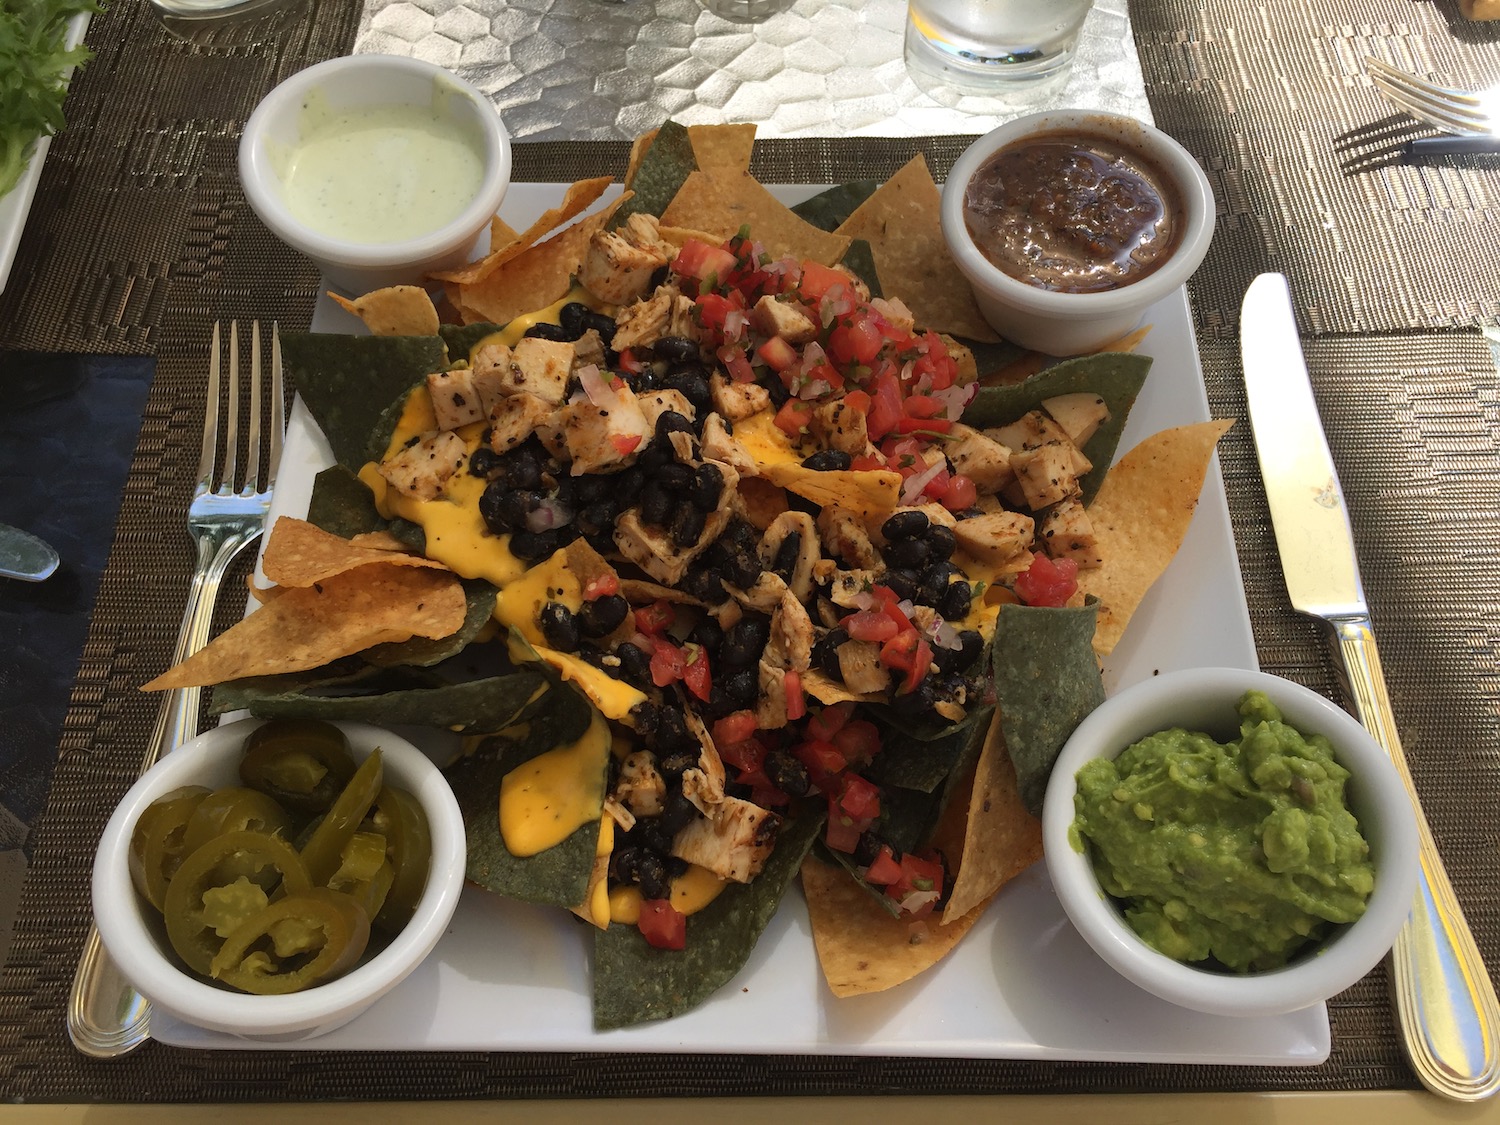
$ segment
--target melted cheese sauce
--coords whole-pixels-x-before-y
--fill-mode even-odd
[[[723,892],[729,883],[705,868],[691,864],[684,874],[672,880],[670,900],[674,908],[684,915],[690,915],[705,908]],[[637,886],[616,886],[608,895],[611,922],[634,925],[638,922],[643,898]]]
[[[821,506],[834,505],[862,515],[871,515],[893,511],[898,504],[902,477],[894,470],[822,471],[804,468],[801,463],[803,457],[787,435],[775,425],[771,413],[763,411],[735,423],[733,435],[755,461],[762,476],[778,486],[798,494]]]
[[[602,814],[611,737],[607,723],[596,712],[584,734],[575,742],[557,746],[518,766],[502,778],[499,802],[499,822],[503,843],[512,854],[522,857],[534,855],[558,844],[585,825],[598,821]]]

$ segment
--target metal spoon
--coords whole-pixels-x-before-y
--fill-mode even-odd
[[[44,541],[29,533],[5,524],[0,524],[0,576],[31,582],[40,582],[51,576],[59,566],[60,560],[57,551]]]

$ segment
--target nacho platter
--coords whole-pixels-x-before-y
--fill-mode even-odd
[[[604,1033],[590,1029],[588,934],[566,915],[469,890],[449,932],[425,966],[359,1020],[306,1046],[327,1049],[702,1051],[947,1056],[1312,1065],[1328,1056],[1327,1014],[1321,1007],[1275,1020],[1233,1021],[1195,1015],[1155,1000],[1121,981],[1072,933],[1039,865],[1010,885],[959,949],[925,976],[888,992],[835,1001],[818,969],[800,891],[791,892],[740,975],[698,1010],[670,1020]],[[1105,686],[1110,692],[1169,668],[1214,664],[1254,667],[1255,655],[1221,483],[1211,473],[1182,552],[1142,606],[1123,642],[1105,664]],[[1151,311],[1152,332],[1142,350],[1156,360],[1120,448],[1162,428],[1208,419],[1185,297],[1180,291]],[[332,461],[326,442],[299,403],[293,416],[274,516],[304,514],[314,474]],[[557,200],[562,185],[514,185],[501,213],[518,228]],[[243,1048],[244,1042],[162,1019],[155,1032],[163,1042],[202,1048]],[[363,328],[324,296],[315,312],[313,331],[358,332]],[[815,188],[781,187],[775,193],[790,203],[815,193]],[[448,752],[424,732],[435,757]]]

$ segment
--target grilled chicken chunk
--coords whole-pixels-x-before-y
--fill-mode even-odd
[[[514,449],[553,417],[554,407],[535,395],[523,393],[502,398],[489,413],[490,431],[490,448],[497,453],[506,453]]]
[[[953,528],[960,547],[978,560],[991,565],[999,566],[1023,557],[1029,558],[1030,547],[1035,535],[1035,524],[1033,518],[1021,513],[1002,512],[977,516],[959,521]]]
[[[635,817],[647,817],[659,815],[663,811],[667,790],[665,781],[657,769],[654,755],[649,751],[641,750],[628,755],[621,764],[618,779],[613,794]]]
[[[468,452],[464,441],[451,431],[439,431],[409,445],[379,465],[379,472],[392,486],[402,493],[420,500],[434,500],[443,494],[446,483],[468,460]]]
[[[748,801],[727,796],[714,808],[714,814],[692,822],[676,835],[671,853],[678,858],[705,868],[724,879],[744,883],[751,881],[762,869],[774,846],[780,823],[778,815]]]
[[[771,410],[771,399],[769,390],[758,383],[733,381],[716,372],[710,382],[712,401],[716,412],[731,423],[741,421],[763,411]]]
[[[1092,569],[1101,566],[1104,560],[1088,513],[1079,498],[1069,498],[1058,503],[1043,516],[1039,528],[1040,538],[1048,554],[1054,558],[1070,558],[1076,561],[1081,569]]]
[[[473,373],[467,368],[457,368],[453,370],[431,373],[427,377],[427,385],[438,430],[454,430],[464,425],[482,420],[488,413],[473,382]]]
[[[485,400],[518,393],[531,393],[554,405],[560,405],[565,401],[567,384],[576,355],[574,343],[525,337],[512,348],[499,344],[485,345],[475,356],[473,367],[476,388]]]

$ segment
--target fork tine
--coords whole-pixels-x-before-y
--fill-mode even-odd
[[[1417,119],[1448,132],[1471,136],[1492,134],[1496,127],[1493,117],[1485,110],[1485,102],[1475,94],[1437,85],[1403,71],[1372,57],[1366,57],[1367,71],[1378,92],[1397,108]]]
[[[249,497],[258,491],[260,463],[262,392],[261,349],[259,319],[252,321],[250,384],[250,411],[247,441],[247,472],[241,495]]]
[[[1367,57],[1366,61],[1373,78],[1383,77],[1393,84],[1410,92],[1415,96],[1442,105],[1470,108],[1482,114],[1484,110],[1483,100],[1475,93],[1454,88],[1442,86],[1400,69],[1373,57]]]
[[[1376,77],[1375,82],[1378,89],[1392,105],[1417,119],[1447,132],[1463,136],[1491,136],[1493,131],[1486,118],[1477,118],[1443,107],[1437,107],[1416,98],[1404,90],[1389,86]]]
[[[1476,103],[1464,102],[1448,97],[1446,91],[1388,79],[1382,74],[1372,75],[1372,80],[1381,91],[1389,96],[1398,95],[1434,113],[1457,120],[1465,121],[1476,127],[1482,127],[1490,121],[1490,116]]]
[[[285,408],[281,349],[279,339],[279,324],[273,320],[271,342],[271,412],[266,490],[271,490],[275,485],[282,452],[282,443],[286,425],[284,415]]]
[[[221,472],[215,491],[232,491],[236,474],[238,433],[239,396],[238,336],[237,321],[231,321],[229,340],[229,360],[227,398],[227,422],[225,440],[225,448]]]
[[[217,320],[213,327],[209,368],[209,378],[196,491],[203,492],[211,489],[217,441],[220,386],[221,341],[220,324]]]

